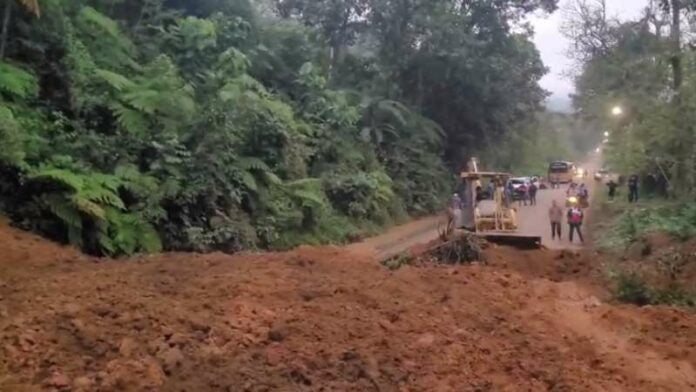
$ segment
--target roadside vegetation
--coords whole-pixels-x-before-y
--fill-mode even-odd
[[[693,108],[696,103],[696,53],[692,42],[694,25],[682,23],[696,16],[696,4],[690,1],[651,1],[638,19],[619,22],[606,13],[606,2],[602,0],[576,0],[567,11],[566,34],[574,41],[574,52],[580,71],[576,78],[577,94],[574,98],[574,107],[588,121],[607,136],[602,146],[607,166],[624,176],[637,175],[640,179],[641,202],[632,204],[627,203],[625,186],[615,202],[600,201],[598,214],[602,219],[595,234],[599,246],[616,254],[619,261],[610,263],[608,269],[616,287],[616,296],[621,300],[641,304],[668,303],[693,306],[696,298],[696,254],[693,247],[696,234],[696,163],[695,114]]]
[[[2,1],[3,24],[0,45],[0,208],[16,225],[77,246],[93,254],[114,256],[168,250],[232,252],[255,247],[278,249],[303,243],[348,242],[404,219],[441,210],[462,161],[474,154],[491,168],[542,170],[548,158],[563,158],[576,149],[565,136],[571,127],[555,127],[557,121],[573,123],[572,117],[543,112],[544,91],[536,83],[546,71],[522,18],[533,11],[554,11],[556,0],[473,2],[461,7],[453,0],[410,0],[397,4],[384,0],[311,1],[175,0]]]
[[[666,304],[692,307],[696,306],[696,203],[687,203],[679,201],[670,201],[650,196],[636,204],[628,203],[622,195],[613,201],[608,200],[605,193],[601,193],[595,200],[594,215],[601,217],[592,224],[595,245],[604,256],[604,270],[618,300],[639,305]]]

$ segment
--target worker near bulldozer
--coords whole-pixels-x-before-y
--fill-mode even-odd
[[[552,239],[555,240],[557,236],[560,241],[562,237],[562,226],[563,210],[556,200],[552,200],[552,205],[549,210],[549,218],[551,226],[552,234]]]
[[[455,228],[459,228],[461,224],[462,220],[462,201],[458,193],[454,193],[450,201],[450,205],[448,210],[449,214],[449,218],[452,222]]]
[[[582,209],[578,206],[578,201],[576,197],[571,197],[569,201],[571,205],[567,213],[567,217],[569,228],[569,240],[572,244],[575,231],[576,231],[580,241],[584,243],[584,240],[581,229],[584,218],[584,213]]]

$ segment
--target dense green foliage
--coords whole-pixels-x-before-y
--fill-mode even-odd
[[[575,43],[575,50],[581,71],[576,78],[577,94],[574,101],[577,110],[586,119],[595,123],[598,132],[608,131],[610,135],[605,148],[607,162],[616,170],[626,174],[639,174],[647,187],[687,198],[696,190],[696,147],[694,135],[696,120],[694,108],[696,104],[696,63],[692,44],[686,45],[693,32],[691,26],[681,26],[681,20],[691,20],[696,14],[696,3],[690,0],[653,2],[637,20],[621,22],[608,18],[601,1],[592,2],[576,0],[575,11],[568,25],[568,32]],[[612,112],[617,107],[623,109],[617,113]]]
[[[19,225],[77,245],[96,254],[114,255],[166,250],[231,251],[257,246],[276,248],[298,244],[348,240],[361,232],[405,217],[437,211],[453,183],[453,172],[468,154],[499,147],[500,140],[515,144],[514,133],[530,129],[545,94],[536,83],[545,70],[521,22],[524,15],[537,9],[554,10],[556,0],[509,0],[461,2],[450,0],[251,1],[247,0],[44,0],[1,3],[9,18],[3,29],[0,77],[0,207]],[[524,137],[532,145],[535,136]]]
[[[647,234],[657,232],[664,233],[678,240],[686,240],[696,235],[696,204],[692,203],[670,202],[658,202],[652,201],[634,208],[626,202],[620,201],[609,203],[602,201],[602,214],[606,217],[612,217],[607,225],[607,230],[602,232],[598,240],[598,245],[609,250],[614,249],[624,249],[633,243],[641,241]]]
[[[696,306],[696,288],[693,284],[693,256],[692,239],[696,234],[696,204],[656,199],[645,200],[638,205],[632,205],[624,200],[607,201],[602,194],[596,202],[595,212],[603,219],[592,223],[592,231],[596,247],[604,252],[607,276],[614,284],[614,294],[618,300],[639,305],[658,304],[669,304],[683,306]],[[668,243],[658,246],[650,240],[651,236],[667,238]]]
[[[630,204],[620,200],[610,203],[602,203],[603,228],[597,235],[600,245],[606,249],[617,250],[629,260],[612,264],[618,299],[639,304],[669,303],[693,306],[696,302],[692,273],[694,260],[687,240],[696,235],[696,208],[693,197],[696,187],[696,110],[696,59],[693,42],[694,25],[690,23],[696,15],[696,2],[689,0],[650,2],[638,19],[621,22],[607,17],[604,1],[574,0],[567,26],[567,33],[573,40],[580,71],[576,78],[575,108],[585,119],[595,123],[598,132],[609,134],[604,145],[605,158],[611,168],[625,175],[637,174],[640,178],[641,204]],[[670,236],[675,245],[658,249],[643,248],[646,236],[656,233]],[[646,197],[652,193],[657,197]]]

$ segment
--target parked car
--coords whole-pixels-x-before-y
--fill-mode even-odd
[[[597,181],[601,181],[605,178],[606,178],[609,172],[606,169],[602,168],[594,173],[594,179]]]
[[[621,176],[607,168],[603,168],[594,173],[594,179],[599,182],[606,183],[613,180],[615,182],[621,184],[623,181],[622,176]]]
[[[512,185],[513,193],[513,198],[514,200],[518,200],[522,198],[522,192],[518,190],[523,184],[528,186],[531,182],[531,178],[529,177],[519,177],[515,178],[511,178],[508,183]]]

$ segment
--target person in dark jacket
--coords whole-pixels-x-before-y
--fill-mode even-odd
[[[535,206],[536,204],[536,197],[538,189],[538,188],[534,182],[531,182],[528,189],[530,204],[530,205]]]
[[[518,187],[516,191],[519,195],[518,204],[521,208],[522,205],[527,206],[527,204],[529,197],[529,191],[528,186],[525,182]]]
[[[608,193],[609,199],[613,201],[613,200],[615,196],[618,185],[613,179],[610,179],[608,183],[606,184],[608,188]]]
[[[628,180],[628,188],[629,192],[628,199],[630,203],[633,203],[638,201],[638,176],[636,175],[631,175]]]

